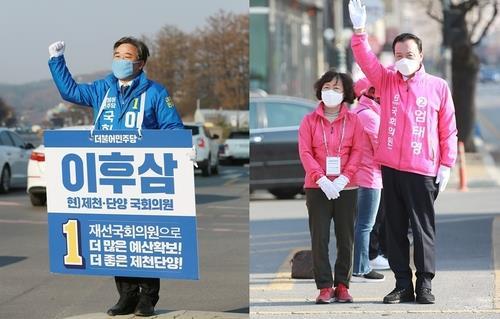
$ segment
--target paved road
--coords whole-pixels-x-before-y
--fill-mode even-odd
[[[498,166],[500,166],[500,83],[491,83],[487,84],[478,84],[476,99],[477,113],[477,120],[479,124],[481,134],[487,146],[488,151],[492,154]]]
[[[39,319],[63,318],[90,313],[103,312],[118,299],[113,279],[108,277],[66,276],[50,274],[48,269],[47,246],[47,221],[46,208],[36,208],[31,206],[28,198],[23,190],[18,190],[0,197],[0,318]],[[248,168],[240,166],[222,166],[220,176],[205,178],[197,175],[195,180],[197,205],[200,275],[200,281],[171,281],[163,280],[157,312],[164,313],[170,310],[191,310],[248,313]]]
[[[383,271],[387,278],[383,283],[359,284],[351,284],[351,291],[356,303],[345,305],[338,304],[322,306],[314,305],[314,299],[317,293],[313,280],[289,280],[290,268],[288,263],[292,252],[298,249],[308,249],[310,244],[305,203],[303,199],[284,201],[270,199],[266,193],[250,202],[251,251],[250,302],[252,318],[302,318],[321,318],[349,316],[351,318],[380,318],[386,316],[393,316],[399,318],[416,318],[423,315],[430,315],[435,318],[494,318],[500,316],[500,309],[495,309],[493,303],[495,295],[495,281],[492,250],[493,246],[493,221],[500,216],[500,207],[498,203],[500,188],[470,190],[467,194],[451,190],[440,195],[437,202],[437,275],[434,281],[434,291],[438,301],[435,305],[425,306],[416,304],[394,305],[387,306],[381,303],[382,297],[394,288],[394,277],[390,271]],[[335,242],[333,234],[330,249],[332,262],[335,257]],[[495,248],[500,251],[500,241]],[[500,236],[497,230],[496,237]]]

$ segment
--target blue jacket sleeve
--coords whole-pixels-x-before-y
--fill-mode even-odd
[[[158,99],[155,104],[156,114],[159,129],[183,129],[184,127],[180,116],[177,111],[173,101],[167,90],[163,87],[158,95]]]
[[[91,106],[96,104],[94,99],[98,98],[97,97],[96,89],[94,84],[77,84],[68,69],[65,61],[64,56],[60,56],[51,58],[48,63],[54,81],[62,98],[69,102],[81,105]]]

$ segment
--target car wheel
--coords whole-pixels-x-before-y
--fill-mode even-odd
[[[6,193],[10,190],[11,182],[11,178],[10,169],[6,166],[4,166],[2,170],[1,176],[0,179],[0,193]]]
[[[211,174],[211,156],[209,155],[208,159],[201,169],[202,169],[202,176],[209,177]]]
[[[286,188],[288,189],[269,189],[269,192],[273,195],[278,199],[292,199],[301,191],[297,189],[292,189]]]
[[[215,175],[218,175],[219,173],[219,161],[218,158],[215,164],[211,169],[211,173]]]
[[[44,206],[46,203],[46,194],[36,194],[30,193],[29,196],[30,196],[30,200],[33,206]]]

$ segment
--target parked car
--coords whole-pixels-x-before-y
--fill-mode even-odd
[[[304,116],[314,110],[317,104],[313,101],[300,98],[270,95],[268,96],[250,96],[250,190],[266,189],[278,199],[287,199],[295,197],[298,193],[302,193],[305,173],[301,164],[298,151],[298,130],[300,123]]]
[[[26,187],[27,181],[27,169],[28,163],[32,150],[34,147],[31,143],[27,143],[17,134],[6,128],[0,128],[0,193],[7,193],[11,188],[18,187]]]
[[[490,66],[481,66],[479,73],[479,81],[482,83],[500,83],[500,71]]]
[[[235,131],[230,133],[230,134],[220,149],[219,156],[219,160],[222,162],[226,162],[230,163],[235,160],[249,161],[249,131]]]
[[[185,128],[192,131],[193,144],[196,150],[196,161],[198,166],[202,171],[202,176],[209,176],[212,174],[218,174],[219,159],[218,156],[219,145],[218,141],[219,135],[214,135],[212,136],[206,127],[201,123],[194,123],[184,123]]]
[[[42,206],[46,204],[46,187],[45,164],[45,156],[44,145],[42,144],[34,149],[31,154],[28,165],[27,170],[28,174],[27,193],[29,194],[30,200],[33,206]],[[64,130],[90,130],[93,126],[75,126],[71,127],[66,127],[60,129]]]

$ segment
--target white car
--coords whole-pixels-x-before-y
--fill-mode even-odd
[[[218,167],[219,163],[218,154],[219,144],[216,140],[220,137],[217,135],[211,135],[209,131],[204,126],[202,123],[194,123],[184,123],[185,129],[190,129],[192,132],[193,145],[196,151],[196,161],[198,166],[202,171],[203,176],[209,176],[212,174],[218,174]]]
[[[30,200],[33,206],[42,206],[46,204],[46,188],[45,165],[45,157],[44,146],[43,144],[38,147],[32,151],[29,161],[27,169],[28,180],[27,185],[27,192],[30,196]],[[65,130],[90,130],[93,126],[76,126],[72,127],[67,127],[61,129]]]
[[[27,170],[26,170],[33,147],[33,144],[24,142],[20,136],[6,128],[0,128],[0,193],[7,193],[11,188],[18,187],[25,187],[27,182]]]
[[[249,160],[249,131],[236,131],[231,133],[224,143],[219,153],[219,160],[227,162],[231,162],[234,160]]]

